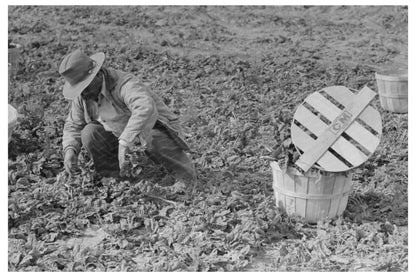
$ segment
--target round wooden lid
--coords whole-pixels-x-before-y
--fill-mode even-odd
[[[296,110],[291,127],[291,139],[301,156],[295,164],[305,171],[314,166],[326,171],[333,172],[347,171],[362,164],[373,154],[380,141],[382,130],[382,123],[380,113],[369,105],[376,93],[366,87],[356,94],[344,86],[331,86],[310,94]]]

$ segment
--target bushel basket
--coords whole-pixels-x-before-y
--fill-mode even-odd
[[[273,161],[271,165],[273,177],[273,187],[277,206],[285,211],[289,215],[302,217],[307,223],[316,223],[320,220],[326,218],[333,218],[342,215],[347,205],[349,195],[351,191],[352,181],[352,174],[349,172],[342,172],[332,173],[315,170],[311,170],[304,174],[292,167],[288,167],[286,170],[282,170],[277,162]]]
[[[381,107],[386,110],[397,113],[408,113],[408,78],[407,71],[400,71],[396,72],[388,71],[384,71],[386,72],[376,73],[375,75],[377,83],[378,91]]]

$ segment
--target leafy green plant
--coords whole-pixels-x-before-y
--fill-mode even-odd
[[[9,6],[9,37],[23,46],[17,76],[9,82],[9,100],[19,111],[21,118],[12,136],[8,156],[8,261],[9,271],[357,271],[408,271],[408,245],[407,169],[408,163],[408,116],[384,112],[376,100],[376,107],[382,114],[383,134],[381,143],[372,157],[354,174],[353,189],[344,217],[312,226],[297,218],[287,217],[276,208],[269,164],[270,158],[291,166],[299,154],[290,142],[290,125],[296,108],[309,93],[330,85],[342,85],[356,89],[366,84],[376,91],[372,63],[382,66],[395,58],[400,47],[407,43],[407,12],[403,7],[255,7],[139,7]],[[171,109],[180,116],[199,176],[192,195],[174,186],[165,186],[166,171],[155,165],[140,151],[131,156],[132,170],[130,179],[97,178],[86,150],[81,151],[79,174],[70,178],[63,173],[61,141],[62,129],[69,107],[61,92],[63,81],[57,72],[57,65],[65,54],[80,46],[90,54],[100,51],[107,52],[106,65],[137,74],[151,89],[158,92]]]

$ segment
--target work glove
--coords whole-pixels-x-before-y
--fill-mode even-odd
[[[126,156],[129,152],[129,148],[127,145],[119,144],[118,155],[119,164],[120,170],[120,176],[123,177],[128,175],[129,163],[129,162]]]
[[[76,153],[75,150],[71,149],[69,149],[65,152],[64,163],[64,167],[66,172],[71,176],[76,173],[79,169],[78,168],[78,158]]]

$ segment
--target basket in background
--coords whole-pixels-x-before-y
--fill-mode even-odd
[[[383,109],[396,113],[408,113],[408,77],[407,70],[405,71],[402,70],[398,71],[388,70],[390,71],[385,71],[375,74],[377,84],[380,103]]]

